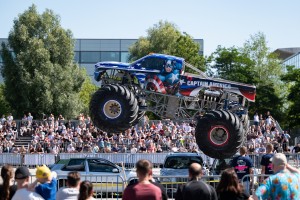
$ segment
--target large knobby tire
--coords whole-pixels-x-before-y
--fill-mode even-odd
[[[244,139],[244,132],[243,125],[240,121],[238,116],[230,112],[221,110],[219,111],[212,111],[207,113],[199,119],[196,128],[196,141],[200,149],[205,154],[210,157],[219,159],[228,158],[234,155],[242,144]]]
[[[126,130],[127,129],[134,125],[134,123],[137,117],[138,109],[138,103],[136,98],[134,94],[124,86],[117,85],[111,84],[113,85],[106,85],[98,90],[91,98],[90,107],[90,112],[91,118],[96,127],[104,131],[109,132],[113,132],[113,133]]]
[[[133,123],[133,124],[137,124],[142,118],[145,114],[146,112],[147,111],[139,110],[137,114],[137,118],[136,119]],[[138,102],[139,108],[141,107],[145,107],[147,105],[144,99],[140,98],[138,98]]]

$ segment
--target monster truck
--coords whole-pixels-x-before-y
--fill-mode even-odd
[[[182,58],[174,56],[161,54],[150,54],[131,63],[109,62],[100,62],[95,65],[95,69],[94,76],[95,80],[100,82],[100,89],[93,94],[90,103],[90,114],[95,126],[102,130],[115,133],[123,131],[138,123],[145,113],[145,111],[151,111],[162,119],[183,120],[197,119],[197,125],[195,131],[196,142],[201,150],[207,155],[214,158],[226,158],[235,154],[237,150],[243,143],[246,137],[249,125],[247,106],[247,102],[255,100],[256,89],[255,86],[226,80],[208,77],[201,71],[189,64]],[[187,66],[197,73],[193,74],[184,71]]]

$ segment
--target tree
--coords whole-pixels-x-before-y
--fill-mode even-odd
[[[250,115],[253,115],[255,111],[261,112],[270,111],[276,119],[281,119],[284,111],[283,106],[284,86],[280,80],[280,77],[283,72],[283,68],[280,61],[275,53],[270,52],[270,50],[267,46],[266,36],[261,32],[249,37],[251,38],[245,42],[243,48],[238,48],[234,47],[226,48],[219,46],[212,56],[211,68],[215,69],[215,73],[218,77],[234,81],[256,85],[257,94],[255,105],[250,107]]]
[[[74,42],[71,31],[63,29],[60,25],[60,18],[48,9],[43,14],[38,14],[34,4],[14,21],[13,27],[9,34],[8,40],[8,44],[2,44],[2,55],[3,59],[2,74],[4,78],[5,88],[5,98],[16,112],[16,116],[21,116],[25,112],[30,112],[36,115],[44,113],[62,114],[66,117],[73,117],[80,111],[82,106],[79,97],[79,92],[84,81],[84,75],[77,65],[73,61],[74,55],[73,51],[74,47]],[[14,51],[11,54],[10,50]]]
[[[300,96],[299,89],[300,91],[300,69],[297,69],[293,66],[287,66],[287,72],[286,74],[282,76],[282,80],[286,83],[290,85],[290,87],[288,91],[287,99],[288,99],[290,105],[289,106],[287,118],[288,124],[290,128],[299,127],[300,121],[300,106],[299,102]]]
[[[160,21],[160,22],[147,30],[147,37],[140,37],[137,42],[130,47],[129,51],[130,53],[129,60],[135,60],[140,58],[152,52],[173,55],[185,58],[187,62],[202,70],[205,70],[204,60],[203,56],[200,56],[199,53],[200,47],[198,43],[194,42],[192,37],[187,34],[181,34],[176,25],[166,21],[167,22]]]
[[[9,104],[6,100],[4,94],[4,86],[2,83],[0,86],[0,107],[1,113],[0,113],[1,115],[0,116],[2,116],[2,114],[6,114],[5,115],[11,112],[11,110]]]
[[[261,95],[257,95],[257,102],[260,102],[255,104],[257,108],[253,108],[255,109],[265,107],[271,104],[270,111],[273,116],[277,119],[279,119],[283,116],[284,108],[282,105],[284,104],[283,100],[282,100],[285,95],[286,88],[284,86],[280,78],[283,73],[283,67],[281,61],[278,57],[278,55],[270,51],[270,49],[267,45],[266,37],[263,33],[259,32],[258,33],[250,36],[250,39],[245,42],[243,48],[241,48],[241,52],[251,59],[255,63],[254,66],[253,71],[255,75],[255,79],[258,80],[256,84],[258,90],[265,91],[268,93],[262,93]],[[278,102],[273,100],[278,98]],[[265,87],[269,90],[267,92]],[[277,96],[277,98],[274,97]]]
[[[92,96],[96,91],[97,90],[97,86],[94,84],[93,84],[91,79],[87,74],[85,69],[81,69],[84,71],[85,76],[85,80],[82,86],[79,94],[80,100],[83,106],[81,113],[88,114],[89,112],[89,106],[90,100]]]
[[[263,33],[259,32],[256,34],[250,36],[250,39],[245,42],[243,48],[239,49],[243,54],[251,59],[254,63],[254,67],[253,69],[256,77],[259,81],[256,85],[262,84],[264,85],[269,84],[273,84],[276,90],[280,90],[280,83],[281,85],[280,77],[283,73],[283,67],[281,61],[276,53],[270,52],[270,48],[267,46],[267,42],[266,37]],[[280,91],[275,91],[278,92]]]
[[[211,68],[215,70],[215,76],[225,79],[244,83],[253,84],[257,83],[258,79],[257,81],[253,72],[254,64],[254,63],[250,58],[240,52],[237,48],[233,47],[227,48],[219,46],[218,45],[217,49],[212,55],[213,62],[212,63]]]

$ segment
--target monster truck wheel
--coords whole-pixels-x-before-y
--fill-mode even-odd
[[[210,157],[215,158],[221,159],[225,158],[230,157],[235,154],[242,143],[244,138],[244,133],[242,124],[239,119],[237,115],[234,114],[227,111],[219,110],[221,111],[212,111],[207,113],[202,117],[198,121],[196,129],[196,140],[199,147],[203,152]]]
[[[137,117],[138,109],[138,105],[137,100],[132,92],[127,89],[125,86],[115,85],[106,85],[97,91],[92,97],[90,104],[90,110],[91,118],[95,125],[97,127],[102,130],[109,132],[124,131],[132,126]]]
[[[135,124],[137,124],[140,120],[145,114],[145,111],[141,110],[139,110],[137,116],[136,120],[132,123]],[[139,97],[138,102],[139,107],[143,107],[147,105],[146,104],[145,100],[144,100],[140,98]]]

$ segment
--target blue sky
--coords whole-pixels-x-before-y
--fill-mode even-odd
[[[204,39],[204,54],[208,55],[214,51],[219,44],[225,47],[241,47],[245,41],[258,32],[263,32],[266,36],[270,49],[274,50],[278,48],[295,47],[300,47],[300,28],[299,24],[300,16],[300,0],[290,0],[286,1],[278,0],[187,0],[183,1],[175,0],[153,0],[149,1],[141,0],[31,0],[0,0],[0,38],[6,38],[13,25],[13,21],[18,15],[26,10],[30,5],[35,4],[41,14],[47,8],[52,10],[61,17],[61,24],[64,28],[69,29],[73,32],[74,38],[132,39],[147,35],[146,30],[156,24],[161,20],[166,20],[177,25],[179,30],[187,33],[196,39]]]

